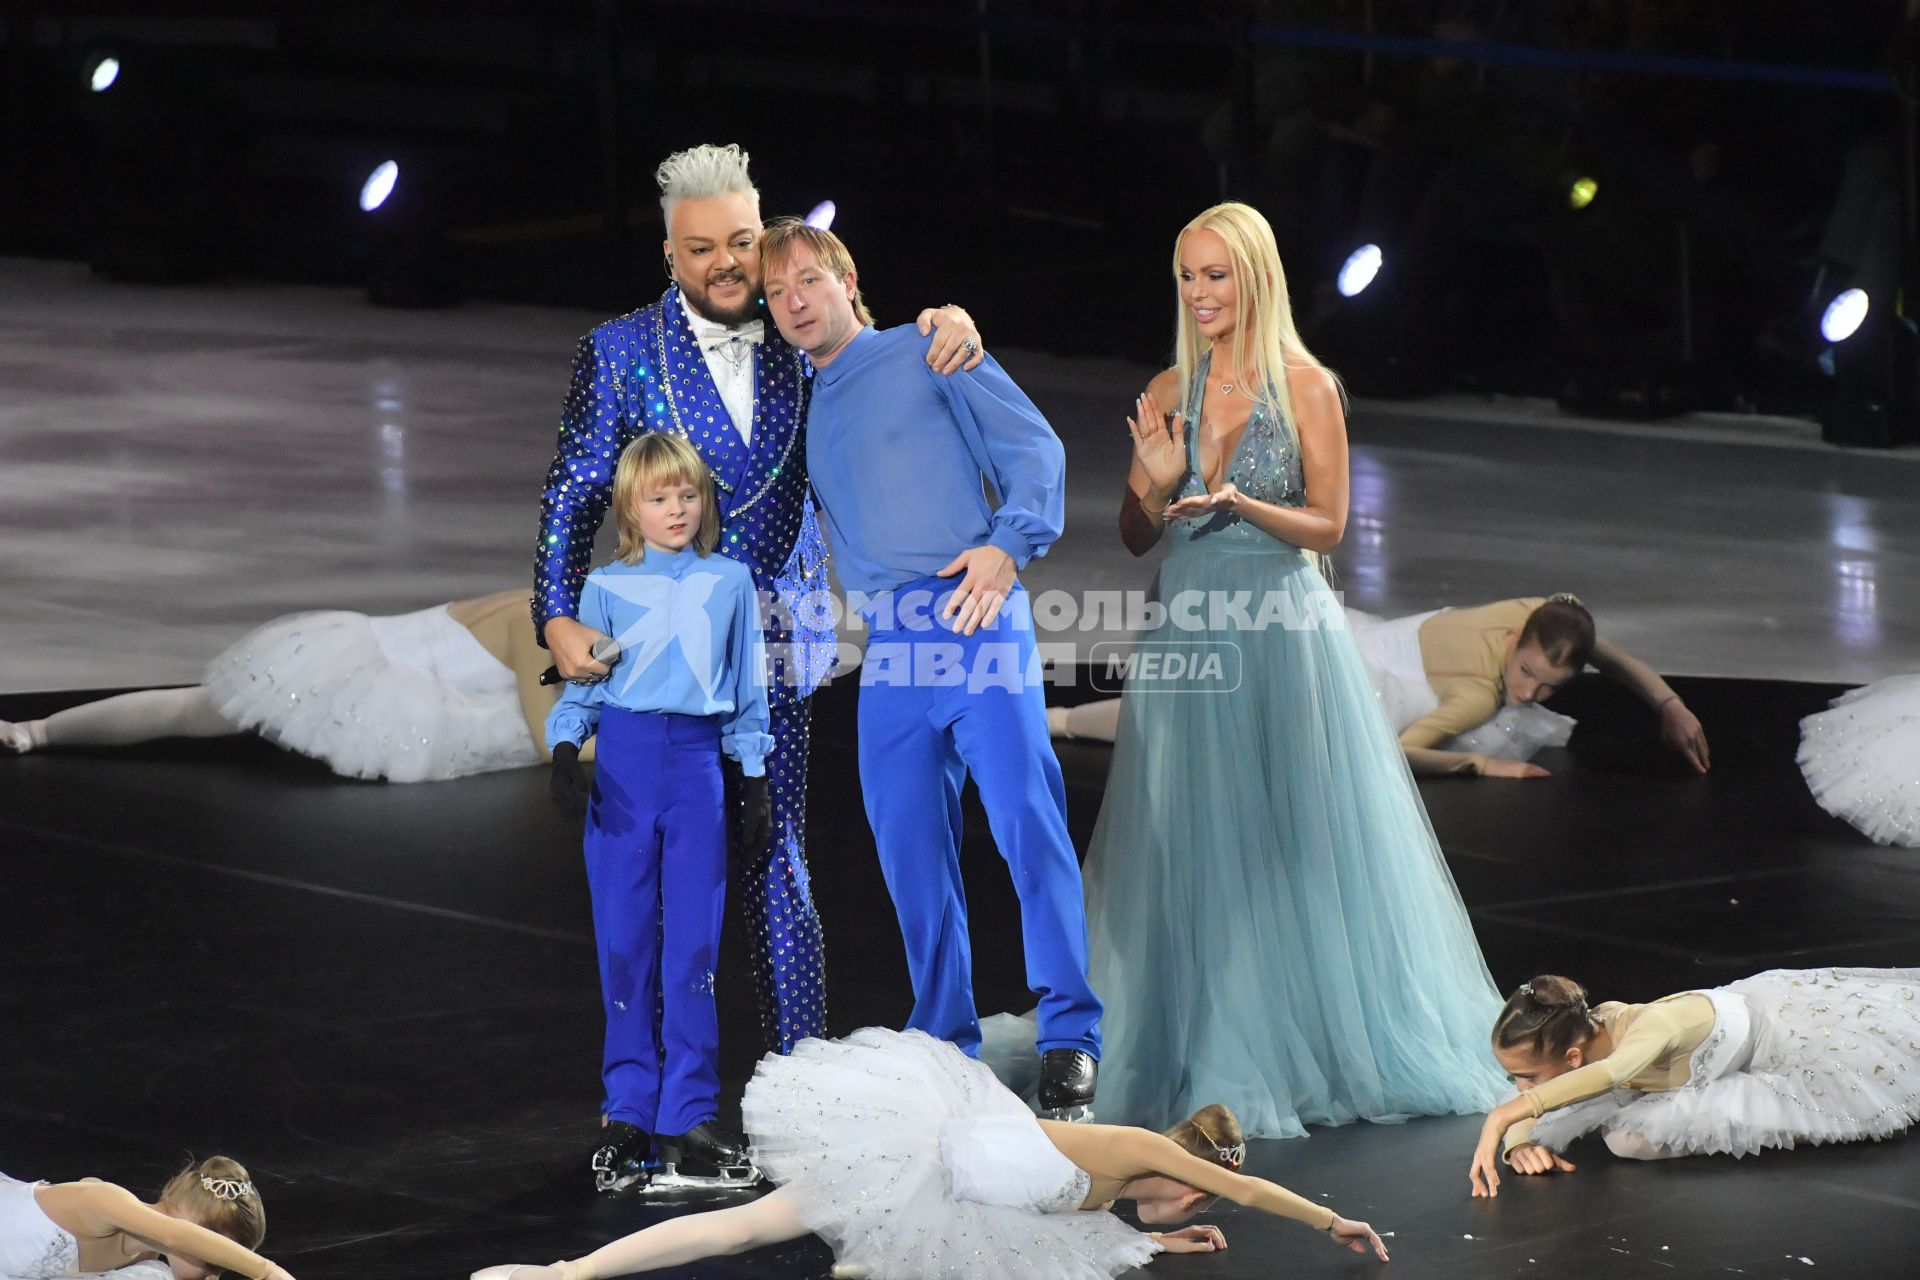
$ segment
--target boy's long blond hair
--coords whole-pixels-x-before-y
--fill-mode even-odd
[[[1286,279],[1271,226],[1259,211],[1241,202],[1225,202],[1207,209],[1189,222],[1175,239],[1172,269],[1178,288],[1181,244],[1188,232],[1208,229],[1225,241],[1236,288],[1235,325],[1229,348],[1236,374],[1249,384],[1264,403],[1293,422],[1293,406],[1287,372],[1292,369],[1325,367],[1304,345],[1294,321]],[[1208,346],[1188,308],[1176,298],[1176,366],[1183,398],[1188,395],[1196,372]]]
[[[692,544],[702,557],[712,551],[718,543],[720,524],[711,475],[699,453],[682,438],[666,432],[648,431],[635,438],[623,451],[615,472],[612,488],[612,503],[618,534],[616,557],[628,565],[642,562],[646,547],[640,529],[636,504],[644,493],[659,485],[691,485],[699,490],[703,500],[701,517]]]

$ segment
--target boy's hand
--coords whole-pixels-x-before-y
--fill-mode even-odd
[[[549,791],[552,802],[569,818],[583,818],[591,788],[579,761],[580,746],[564,741],[553,748]]]
[[[766,850],[771,834],[770,798],[767,777],[763,774],[756,776],[742,776],[739,806],[736,818],[735,833],[738,855],[748,866],[759,860]]]

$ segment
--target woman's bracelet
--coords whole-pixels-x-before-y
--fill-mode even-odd
[[[1144,513],[1157,520],[1163,520],[1167,509],[1171,505],[1172,497],[1164,501],[1158,510],[1153,510],[1148,507],[1146,494],[1142,494],[1138,500],[1140,506]]]

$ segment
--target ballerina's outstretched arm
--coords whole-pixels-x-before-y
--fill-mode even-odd
[[[777,1190],[749,1204],[670,1219],[610,1243],[578,1260],[563,1261],[546,1267],[512,1265],[492,1267],[474,1273],[472,1280],[599,1280],[680,1265],[715,1256],[731,1255],[809,1235],[786,1191]]]

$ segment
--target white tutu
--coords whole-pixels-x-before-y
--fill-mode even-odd
[[[1878,843],[1920,848],[1920,675],[1904,675],[1884,679],[1850,691],[1833,701],[1828,709],[1801,720],[1802,735],[1797,759],[1815,800],[1828,812],[1848,822]]]
[[[1538,704],[1506,704],[1489,720],[1445,743],[1443,749],[1525,762],[1545,747],[1565,747],[1577,721]]]
[[[512,671],[494,658],[442,607],[386,618],[336,610],[292,615],[265,623],[210,662],[203,683],[214,706],[229,720],[286,748],[319,759],[344,776],[404,782],[439,780],[538,763],[539,757],[519,705]]]
[[[1692,1056],[1689,1083],[1674,1091],[1644,1093],[1623,1089],[1551,1112],[1536,1122],[1533,1139],[1556,1150],[1591,1130],[1630,1134],[1676,1154],[1753,1154],[1763,1149],[1891,1137],[1920,1119],[1920,969],[1773,970],[1705,993],[1715,1005],[1715,1028]]]
[[[1027,1106],[1001,1086],[987,1067],[924,1033],[867,1028],[841,1041],[803,1040],[790,1055],[764,1057],[744,1093],[742,1109],[758,1166],[792,1195],[803,1222],[832,1246],[839,1261],[860,1267],[877,1280],[929,1280],[934,1277],[1033,1277],[1037,1280],[1102,1280],[1148,1262],[1161,1246],[1106,1212],[1077,1210],[1089,1183],[1042,1135]],[[955,1194],[956,1184],[973,1196],[1020,1203],[987,1203]]]

